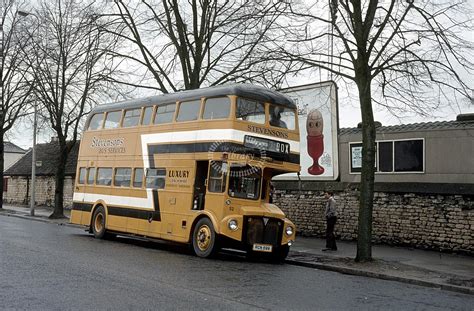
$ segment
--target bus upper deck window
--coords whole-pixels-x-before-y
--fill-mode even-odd
[[[239,120],[241,120],[263,124],[265,123],[265,107],[263,103],[254,100],[250,100],[242,98],[238,98],[237,104],[236,117]]]
[[[296,116],[295,115],[295,111],[289,108],[284,107],[275,105],[270,105],[270,120],[269,122],[271,126],[293,130],[295,129],[295,120]]]
[[[123,122],[122,126],[125,127],[130,127],[137,126],[139,123],[139,121],[141,113],[141,109],[140,108],[136,109],[126,110],[125,113]]]
[[[153,108],[154,107],[145,107],[143,111],[142,125],[149,125],[151,123],[151,119]]]
[[[91,119],[89,125],[89,130],[96,130],[101,128],[102,126],[103,117],[103,113],[97,113],[99,114],[94,114]]]
[[[161,124],[168,123],[172,122],[174,115],[176,107],[176,103],[171,103],[173,104],[169,104],[157,106],[156,115],[155,114],[154,124]]]
[[[201,100],[194,100],[194,101],[182,102],[180,103],[178,115],[176,120],[179,122],[186,121],[190,121],[197,120],[199,116]]]
[[[222,97],[220,98],[212,98],[206,99],[204,109],[203,115],[203,119],[224,119],[228,118],[230,110],[230,101],[228,97]]]
[[[118,128],[120,124],[120,121],[122,113],[121,111],[111,111],[113,112],[108,112],[106,118],[104,126],[105,129],[109,129]]]

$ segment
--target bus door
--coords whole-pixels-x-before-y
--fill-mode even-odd
[[[207,189],[205,201],[205,209],[213,212],[218,218],[223,216],[223,208],[225,200],[225,195],[226,183],[228,171],[228,166],[227,162],[219,161],[210,161],[208,177],[207,182]]]
[[[196,161],[196,168],[194,186],[193,195],[192,210],[203,210],[205,202],[206,184],[207,177],[209,168],[209,161]]]

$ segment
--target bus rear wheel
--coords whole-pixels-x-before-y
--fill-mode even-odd
[[[105,210],[103,206],[98,206],[95,210],[93,214],[91,225],[93,234],[95,238],[102,239],[106,237],[106,226],[105,228],[106,220],[106,215]]]
[[[211,257],[215,255],[217,251],[217,247],[216,234],[211,221],[207,218],[201,218],[197,223],[194,229],[193,234],[193,238],[192,243],[194,252],[198,257],[207,258]]]

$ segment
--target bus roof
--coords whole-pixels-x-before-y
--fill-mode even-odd
[[[162,104],[179,101],[185,101],[202,98],[203,97],[213,97],[230,95],[234,95],[251,99],[278,104],[289,108],[296,109],[296,106],[292,99],[282,93],[262,87],[248,84],[234,84],[232,85],[226,85],[190,90],[166,94],[139,99],[135,99],[114,103],[109,103],[97,106],[93,109],[91,114],[120,109],[126,109],[147,106],[151,106],[157,104]]]

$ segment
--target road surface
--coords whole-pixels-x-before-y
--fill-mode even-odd
[[[95,239],[79,228],[0,215],[0,309],[90,309],[223,310],[257,310],[261,309],[282,310],[438,310],[471,310],[474,305],[474,297],[463,294],[387,281],[354,276],[283,264],[273,264],[262,262],[250,262],[242,257],[221,253],[217,259],[207,260],[192,256],[185,247],[178,247],[167,244],[146,242],[125,238],[118,238],[111,241]]]

